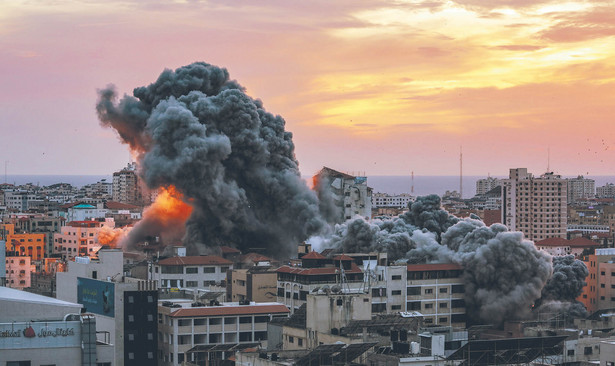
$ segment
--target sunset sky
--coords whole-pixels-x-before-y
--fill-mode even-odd
[[[95,114],[96,90],[112,83],[122,94],[155,81],[162,70],[201,61],[225,67],[250,95],[262,100],[267,111],[283,116],[294,138],[302,175],[311,175],[324,165],[343,171],[380,175],[451,175],[459,174],[459,150],[463,146],[464,175],[507,175],[508,168],[525,167],[537,174],[545,172],[550,151],[550,169],[562,175],[615,175],[615,7],[612,1],[461,0],[457,1],[287,1],[185,1],[3,0],[0,5],[0,128],[2,138],[1,161],[8,161],[8,174],[109,174],[125,166],[130,155],[112,130],[101,128]]]

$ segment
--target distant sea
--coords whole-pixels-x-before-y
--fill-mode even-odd
[[[412,180],[410,176],[368,176],[367,182],[369,186],[373,188],[375,192],[393,194],[409,193],[415,196],[421,196],[431,194],[436,194],[441,196],[447,191],[459,190],[460,184],[458,176],[414,176],[414,188],[412,192]],[[57,183],[68,183],[74,186],[79,187],[98,182],[103,179],[110,183],[112,182],[112,175],[9,175],[5,178],[7,183],[19,185],[30,183],[41,186],[48,186]],[[463,198],[470,198],[474,196],[476,191],[476,181],[487,177],[483,176],[463,176]],[[586,176],[586,178],[594,179],[596,183],[596,187],[601,186],[607,183],[615,183],[615,176]],[[0,182],[5,182],[4,176],[0,176]],[[566,178],[573,178],[577,176],[563,176]],[[496,178],[506,178],[504,177],[493,176]]]
[[[68,183],[76,187],[82,187],[86,185],[96,183],[105,178],[107,183],[112,183],[112,175],[7,175],[6,177],[0,174],[0,182],[18,185],[22,185],[30,183],[40,186],[47,186],[59,183]]]

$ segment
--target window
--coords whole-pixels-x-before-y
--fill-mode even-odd
[[[128,321],[130,322],[134,322],[134,315],[128,315]]]
[[[303,339],[301,338],[296,339],[298,340],[298,346],[303,346]]]
[[[412,286],[414,287],[409,287],[405,290],[408,292],[408,296],[413,296],[420,295],[421,293],[421,287],[419,286]]]
[[[294,343],[294,337],[293,336],[290,336],[288,337],[289,343]]]
[[[444,288],[440,288],[439,291],[441,293],[447,293],[448,290],[445,286]]]
[[[198,272],[198,267],[186,267],[185,269],[185,273],[188,274],[197,274]]]
[[[442,303],[440,303],[439,306],[441,308],[448,308],[448,303],[444,302]]]
[[[215,267],[203,267],[203,273],[215,273]]]
[[[433,293],[433,289],[425,289],[424,293],[427,294],[431,294]]]
[[[392,305],[391,308],[391,310],[401,310],[401,305]]]
[[[391,295],[393,296],[397,295],[401,295],[401,290],[392,290]]]
[[[228,318],[224,318],[224,324],[236,324],[237,318],[233,317],[226,317]]]
[[[252,317],[250,316],[246,316],[244,317],[240,317],[239,319],[239,323],[242,324],[252,323]]]
[[[186,281],[186,287],[198,287],[198,281]]]
[[[401,280],[402,276],[400,275],[393,275],[392,278],[392,280]]]
[[[431,309],[433,308],[433,304],[429,303],[428,303],[424,305],[424,308],[427,309]]]
[[[464,285],[452,285],[452,293],[465,293],[465,290]]]
[[[465,307],[465,300],[463,299],[453,299],[451,302],[452,309],[453,308],[458,308]]]

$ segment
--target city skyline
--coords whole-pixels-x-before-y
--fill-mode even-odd
[[[115,83],[120,95],[152,82],[166,68],[172,69],[200,60],[225,68],[255,98],[261,99],[267,111],[285,117],[287,130],[292,132],[302,175],[311,175],[324,165],[344,171],[363,171],[368,175],[459,175],[459,151],[463,145],[464,175],[506,176],[510,167],[526,167],[537,174],[549,167],[559,175],[614,175],[608,163],[614,158],[613,135],[609,119],[614,112],[610,97],[615,89],[611,75],[615,11],[605,3],[508,1],[495,8],[488,2],[470,0],[442,2],[341,1],[331,4],[270,2],[263,6],[244,2],[218,3],[114,1],[110,2],[6,2],[0,5],[1,64],[5,70],[0,82],[0,112],[6,149],[1,161],[8,162],[8,174],[108,174],[124,166],[129,159],[128,148],[121,144],[113,131],[100,127],[95,110],[96,90]]]

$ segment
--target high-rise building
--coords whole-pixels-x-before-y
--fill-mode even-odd
[[[546,173],[536,178],[524,168],[517,169],[510,169],[509,179],[502,180],[502,221],[510,230],[522,232],[526,238],[535,241],[553,237],[566,238],[567,222],[567,185],[566,180],[552,173]]]
[[[117,172],[113,173],[112,192],[113,201],[131,204],[142,204],[143,200],[142,197],[143,197],[136,170],[136,163],[130,163],[127,167]]]
[[[339,210],[339,223],[358,215],[371,220],[372,196],[372,188],[367,186],[367,177],[363,176],[354,176],[331,169],[327,167],[323,167],[313,178],[314,186],[321,195],[330,195],[335,204]]]
[[[567,202],[571,203],[581,199],[595,198],[595,181],[592,179],[585,178],[582,176],[578,176],[577,178],[573,178],[567,179]]]
[[[499,179],[491,177],[487,177],[489,178],[481,179],[477,180],[476,185],[476,195],[482,195],[486,193],[495,188],[501,184],[501,182]]]

